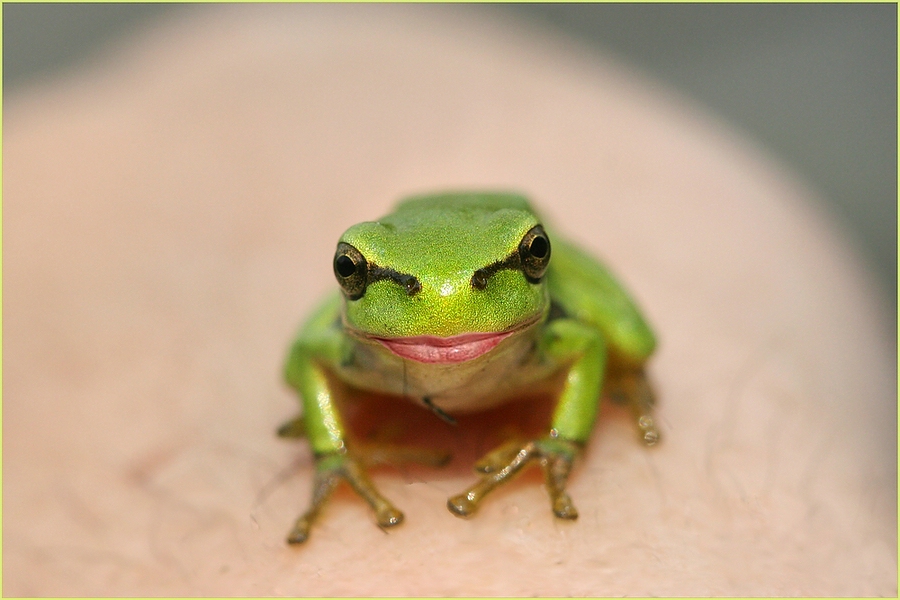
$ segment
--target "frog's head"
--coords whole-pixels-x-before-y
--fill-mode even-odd
[[[486,353],[506,337],[540,322],[549,309],[549,295],[543,279],[550,259],[550,241],[539,220],[522,197],[505,194],[452,194],[409,199],[396,212],[377,222],[365,222],[349,228],[340,239],[334,259],[334,272],[344,294],[343,320],[353,334],[380,341],[396,354],[422,362],[463,362]]]

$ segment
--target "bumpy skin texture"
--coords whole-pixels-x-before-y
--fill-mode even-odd
[[[574,520],[578,513],[564,488],[573,463],[593,428],[604,383],[632,407],[642,440],[650,446],[659,439],[650,411],[654,400],[642,368],[655,347],[655,337],[625,291],[599,262],[547,231],[524,197],[502,193],[452,193],[411,198],[401,203],[390,216],[353,226],[339,239],[334,271],[343,293],[328,298],[310,318],[293,345],[285,370],[287,382],[301,395],[303,417],[282,426],[281,435],[306,435],[316,456],[317,466],[311,508],[298,519],[287,541],[300,544],[308,538],[310,527],[341,478],[373,507],[379,526],[388,527],[401,523],[404,515],[380,495],[364,472],[373,450],[360,451],[349,440],[339,407],[339,395],[375,392],[408,398],[452,422],[452,413],[477,411],[513,399],[527,391],[554,382],[555,407],[546,434],[535,440],[508,442],[485,456],[475,467],[483,476],[474,486],[448,500],[448,509],[460,516],[473,515],[483,497],[532,462],[542,465],[555,516]],[[425,454],[420,460],[438,465],[443,457]]]

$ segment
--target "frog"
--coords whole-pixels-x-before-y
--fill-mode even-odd
[[[379,528],[399,526],[405,515],[380,493],[367,473],[373,464],[411,458],[437,466],[447,461],[445,452],[411,448],[374,449],[356,444],[350,437],[342,412],[341,398],[380,394],[416,405],[452,425],[458,415],[483,411],[544,389],[554,405],[545,430],[533,439],[509,439],[476,462],[477,481],[447,501],[447,508],[458,517],[472,517],[487,495],[531,464],[541,466],[553,516],[574,521],[579,514],[567,490],[568,479],[593,430],[604,393],[630,407],[639,439],[648,446],[656,445],[661,436],[653,414],[655,396],[645,368],[656,347],[656,336],[631,296],[602,263],[546,226],[526,196],[516,192],[475,190],[421,194],[403,199],[387,217],[350,226],[338,240],[332,267],[338,286],[313,312],[294,339],[284,366],[285,381],[298,394],[302,412],[277,430],[282,437],[305,437],[311,447],[315,468],[310,506],[297,520],[287,536],[288,544],[303,544],[337,484],[345,481],[373,510]]]

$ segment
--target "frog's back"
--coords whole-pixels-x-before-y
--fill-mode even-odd
[[[552,240],[552,256],[547,276],[552,301],[571,317],[600,329],[608,343],[612,359],[624,364],[636,366],[643,364],[652,353],[656,344],[655,336],[631,297],[604,265],[576,246],[555,236]]]

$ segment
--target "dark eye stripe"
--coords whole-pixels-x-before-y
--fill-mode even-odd
[[[421,284],[415,276],[402,273],[390,268],[381,267],[370,262],[353,246],[344,242],[339,242],[333,262],[334,273],[342,289],[350,300],[357,300],[363,297],[369,285],[378,281],[387,279],[393,281],[403,287],[408,295],[413,296],[421,290]]]
[[[475,271],[471,279],[471,284],[475,289],[482,290],[486,288],[489,278],[501,270],[516,270],[520,269],[521,262],[517,252],[514,252],[502,260],[491,264]]]
[[[528,281],[532,283],[538,283],[543,276],[549,263],[551,248],[550,241],[540,224],[527,231],[516,250],[505,258],[475,271],[471,279],[471,285],[478,290],[482,290],[486,288],[488,280],[497,272],[508,269],[522,271]]]
[[[405,289],[408,295],[413,296],[421,290],[421,285],[418,279],[413,275],[401,273],[393,269],[372,265],[369,271],[367,286],[377,281],[387,279],[395,282]]]

